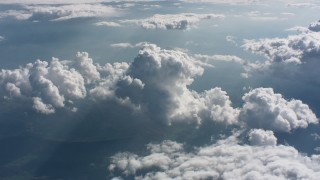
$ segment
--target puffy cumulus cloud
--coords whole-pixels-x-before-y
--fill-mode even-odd
[[[30,63],[25,66],[18,69],[11,70],[1,69],[0,76],[1,92],[6,99],[30,99],[33,103],[33,108],[39,112],[47,114],[54,113],[56,108],[64,108],[66,103],[72,105],[73,101],[83,99],[87,96],[87,90],[86,86],[90,83],[100,79],[100,75],[95,65],[92,64],[92,59],[89,58],[87,53],[78,53],[76,57],[73,61],[60,61],[54,57],[50,62],[37,60],[35,63]]]
[[[275,73],[280,74],[284,71],[287,72],[284,74],[294,74],[298,72],[305,76],[310,75],[310,72],[315,72],[310,69],[310,66],[314,67],[319,63],[315,59],[315,57],[319,56],[320,48],[320,34],[317,30],[317,23],[314,23],[309,26],[309,29],[306,28],[296,27],[298,34],[294,35],[290,35],[286,38],[273,38],[269,39],[249,40],[245,40],[243,47],[247,50],[257,54],[263,55],[268,59],[264,62],[247,64],[245,68],[248,72],[263,71],[267,72],[270,71]]]
[[[78,52],[74,60],[68,60],[60,61],[59,59],[53,58],[50,62],[38,60],[18,69],[9,70],[3,69],[0,74],[1,93],[5,99],[15,102],[15,100],[27,100],[37,112],[48,114],[52,114],[58,109],[66,108],[70,110],[76,109],[82,101],[91,102],[99,102],[104,101],[117,102],[119,106],[126,106],[145,115],[150,119],[166,124],[184,122],[193,123],[200,125],[203,121],[210,122],[219,122],[223,124],[236,124],[238,121],[239,109],[233,108],[229,97],[226,92],[219,88],[215,88],[202,92],[193,91],[188,88],[197,76],[201,76],[204,71],[204,63],[181,51],[177,50],[168,50],[162,49],[154,44],[144,43],[137,43],[134,47],[143,46],[132,63],[118,63],[101,65],[99,64],[93,64],[93,61],[86,52]]]
[[[271,131],[267,130],[267,131],[260,129],[254,129],[250,131],[248,135],[249,136],[249,140],[251,144],[251,145],[258,146],[267,146],[269,145],[273,146],[277,144],[277,139],[274,135],[273,131]]]
[[[89,54],[85,52],[78,52],[76,56],[76,58],[74,62],[74,66],[83,76],[88,83],[95,81],[100,79],[100,73],[97,71],[97,67],[93,64],[93,61],[90,57],[89,59]]]
[[[234,108],[227,93],[218,87],[199,92],[189,89],[195,78],[202,75],[205,64],[200,57],[191,56],[184,52],[177,50],[170,50],[162,49],[155,44],[141,43],[142,48],[132,63],[94,64],[88,53],[78,52],[73,60],[61,60],[54,58],[49,62],[38,60],[23,67],[11,70],[1,69],[0,74],[0,92],[2,97],[11,102],[18,100],[23,101],[38,112],[46,114],[52,114],[58,109],[65,109],[73,111],[80,107],[82,102],[90,103],[118,103],[119,108],[128,109],[128,106],[134,112],[138,112],[148,119],[165,124],[191,123],[199,126],[204,123],[213,123],[238,125],[240,116],[241,122],[245,122],[250,127],[268,129],[288,132],[296,128],[305,128],[311,123],[318,123],[318,119],[307,105],[298,100],[287,101],[279,94],[275,94],[272,89],[259,88],[252,90],[243,96],[244,104],[242,108]],[[232,56],[217,56],[209,57],[204,58],[242,63],[242,59]]]
[[[288,101],[283,98],[281,94],[274,93],[273,89],[269,88],[258,88],[250,91],[243,96],[244,104],[240,114],[240,119],[246,123],[250,127],[267,129],[276,131],[289,132],[294,129],[299,128],[306,128],[310,123],[317,124],[319,120],[317,118],[310,108],[299,100],[292,100]]]
[[[69,4],[67,5],[26,5],[22,6],[21,10],[8,10],[0,12],[0,18],[13,18],[19,20],[43,20],[60,21],[72,19],[77,18],[102,17],[107,17],[119,15],[119,10],[112,7],[100,4]]]
[[[189,89],[188,86],[193,82],[195,77],[202,75],[204,68],[197,60],[183,52],[178,50],[165,50],[153,44],[146,44],[142,50],[140,50],[138,55],[130,65],[126,74],[126,77],[119,81],[116,93],[120,98],[129,98],[135,104],[143,108],[152,118],[163,122],[164,120],[168,123],[183,121],[200,123],[204,120],[209,119],[218,122],[223,122],[229,124],[236,123],[239,110],[232,107],[229,98],[226,93],[219,88],[215,88],[202,93],[198,93]]]
[[[50,62],[38,60],[34,63],[30,63],[25,66],[18,69],[2,69],[0,72],[0,83],[1,85],[0,92],[3,98],[13,103],[17,101],[22,101],[27,104],[32,103],[32,107],[38,112],[46,114],[53,114],[57,108],[67,108],[73,111],[76,109],[76,103],[89,97],[96,100],[106,99],[108,97],[114,98],[114,91],[116,88],[116,83],[123,75],[130,66],[126,63],[118,63],[101,65],[97,64],[93,64],[93,61],[86,52],[78,52],[74,60],[67,60],[61,61],[54,57]]]
[[[294,148],[290,146],[276,145],[276,139],[269,131],[257,130],[251,131],[249,137],[255,144],[254,146],[246,145],[240,145],[234,135],[227,139],[218,141],[217,143],[206,147],[200,147],[193,151],[189,152],[185,151],[182,144],[171,141],[165,141],[159,144],[151,144],[147,145],[149,153],[144,156],[140,156],[129,152],[119,153],[111,157],[111,164],[109,167],[109,171],[118,178],[147,179],[240,179],[304,179],[317,180],[320,174],[320,166],[318,162],[320,158],[318,155],[306,156],[300,153]]]
[[[95,84],[89,91],[92,98],[96,100],[107,99],[114,99],[115,97],[115,91],[117,87],[117,83],[124,75],[129,67],[129,64],[124,62],[121,63],[117,62],[113,64],[108,63],[102,66],[102,65],[97,64],[97,69],[99,72],[103,77],[97,82]]]
[[[245,40],[245,44],[243,46],[245,49],[255,53],[262,54],[269,58],[269,64],[281,63],[290,64],[288,63],[297,64],[301,64],[303,60],[303,57],[312,54],[319,53],[320,48],[320,44],[319,37],[320,39],[320,34],[315,32],[309,32],[290,36],[286,38],[262,39],[258,41],[254,40]]]
[[[160,15],[162,14],[157,14],[151,17],[144,19],[124,20],[120,22],[125,23],[135,23],[146,29],[164,29],[169,30],[173,29],[182,30],[186,30],[194,27],[202,20],[207,19],[220,18],[224,18],[224,15],[218,14],[204,14],[186,13],[183,13],[179,14],[168,14]]]

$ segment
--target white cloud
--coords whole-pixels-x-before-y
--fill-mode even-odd
[[[292,81],[307,82],[310,84],[310,80],[314,84],[319,84],[320,82],[316,77],[320,76],[319,71],[314,71],[314,67],[319,66],[319,62],[317,59],[320,53],[320,34],[317,30],[317,22],[310,24],[309,28],[300,27],[296,27],[289,29],[298,31],[296,35],[290,35],[286,38],[270,38],[255,40],[245,40],[244,43],[243,48],[256,54],[263,55],[268,59],[263,61],[251,63],[248,63],[244,65],[245,70],[249,76],[253,74],[261,74],[261,72],[271,75],[271,73],[273,77],[284,77]]]
[[[123,49],[128,48],[141,48],[148,44],[147,42],[140,42],[135,44],[131,44],[131,43],[126,42],[124,43],[119,43],[111,44],[110,46],[113,48],[118,48],[122,49],[125,48]]]
[[[55,108],[61,108],[65,107],[67,101],[71,101],[85,98],[87,94],[85,80],[89,79],[91,80],[94,74],[90,74],[90,71],[85,71],[93,67],[92,61],[86,60],[88,57],[86,53],[78,53],[77,58],[75,62],[63,61],[53,58],[50,63],[38,60],[32,64],[28,64],[24,67],[20,67],[19,69],[9,70],[2,69],[0,73],[0,83],[4,88],[0,91],[6,96],[15,99],[32,99],[34,108],[38,111],[46,114],[53,113]]]
[[[204,121],[225,123],[226,124],[236,124],[238,119],[239,109],[233,108],[231,102],[227,93],[219,88],[215,88],[199,93],[189,89],[188,86],[193,83],[195,77],[202,75],[204,63],[181,51],[177,50],[165,50],[153,44],[149,44],[145,42],[141,42],[134,45],[128,44],[122,44],[112,45],[115,47],[143,47],[132,63],[118,63],[101,65],[97,64],[93,64],[93,60],[89,57],[88,53],[77,53],[75,59],[62,61],[54,58],[49,62],[39,60],[32,64],[27,65],[18,69],[10,70],[1,69],[0,76],[1,94],[5,97],[13,102],[18,99],[26,99],[33,103],[33,107],[39,112],[47,114],[55,112],[55,109],[60,108],[75,109],[83,101],[87,101],[89,98],[95,101],[112,100],[117,102],[121,105],[132,107],[134,111],[138,111],[144,114],[154,121],[159,121],[165,124],[169,124],[179,122],[190,122],[199,125]]]
[[[55,110],[51,104],[45,104],[43,103],[41,98],[37,97],[34,97],[33,100],[33,108],[37,111],[44,114],[51,114],[55,112]]]
[[[19,20],[29,20],[27,19],[36,20],[43,20],[60,21],[72,19],[77,18],[102,17],[108,17],[115,16],[119,15],[119,10],[112,7],[100,4],[71,4],[69,5],[26,5],[22,6],[22,10],[9,10],[0,12],[0,18],[13,18]]]
[[[1,36],[0,37],[0,42],[5,40],[5,37]]]
[[[98,22],[93,25],[100,26],[115,27],[121,27],[122,25],[118,23],[114,22],[106,21],[100,21],[102,22]]]
[[[181,51],[175,50],[164,50],[153,44],[146,44],[144,48],[139,53],[130,66],[126,75],[133,79],[139,79],[145,86],[138,88],[125,80],[119,82],[118,87],[116,91],[117,95],[123,98],[128,97],[135,104],[143,107],[153,119],[168,123],[183,121],[184,122],[193,122],[199,124],[204,120],[208,120],[230,124],[236,123],[239,110],[231,107],[231,102],[225,92],[218,88],[211,89],[202,93],[198,93],[187,88],[193,81],[196,76],[201,76],[204,70],[201,64],[194,58]]]
[[[137,24],[146,29],[161,29],[172,30],[170,29],[186,30],[194,27],[202,20],[207,19],[220,18],[224,18],[224,15],[218,14],[201,14],[187,13],[183,13],[181,14],[164,14],[166,15],[157,14],[151,17],[144,19],[123,20],[122,22],[125,23],[133,23]]]
[[[287,5],[288,7],[303,8],[316,8],[320,7],[319,5],[313,3],[305,2],[307,3],[303,2],[305,3],[288,3]]]
[[[302,34],[288,36],[288,38],[259,39],[258,41],[254,40],[245,40],[245,44],[243,46],[245,49],[255,53],[262,54],[269,58],[271,63],[286,63],[301,64],[304,56],[308,55],[306,54],[318,53],[320,49],[320,44],[319,37],[320,39],[320,34],[315,32],[309,32],[305,33],[300,33]]]
[[[266,21],[281,20],[285,20],[288,18],[279,17],[281,16],[275,16],[271,14],[273,13],[265,13],[258,11],[252,11],[247,14],[247,15],[251,20],[262,21]]]
[[[244,104],[241,110],[240,116],[241,120],[245,122],[250,127],[267,129],[276,131],[289,132],[294,129],[299,128],[305,128],[311,123],[316,125],[319,121],[308,105],[304,104],[299,100],[292,100],[288,101],[283,98],[281,94],[277,94],[273,92],[273,89],[269,88],[258,88],[251,91],[243,96]]]
[[[100,74],[97,70],[97,68],[93,63],[93,61],[90,57],[89,59],[89,54],[85,52],[80,53],[79,51],[76,56],[76,58],[73,65],[82,75],[88,84],[89,83],[96,81],[100,79]]]
[[[277,143],[277,139],[274,135],[273,131],[267,131],[260,129],[254,129],[250,131],[248,135],[249,137],[249,141],[251,145],[258,146],[275,146]]]
[[[104,2],[108,0],[67,0],[69,1],[63,0],[9,0],[11,1],[5,0],[0,0],[0,4],[69,4],[86,3],[93,3]]]
[[[206,62],[208,63],[210,62],[219,61],[234,62],[240,64],[244,64],[245,62],[244,60],[237,56],[227,55],[211,55],[213,56],[198,54],[194,54],[195,58]]]
[[[7,99],[14,101],[18,99],[29,99],[36,111],[44,113],[52,113],[58,108],[75,109],[81,101],[93,100],[98,101],[113,100],[124,106],[130,106],[135,111],[139,111],[152,120],[168,124],[183,122],[193,123],[199,126],[204,122],[213,122],[225,124],[238,124],[240,112],[242,122],[248,123],[248,127],[270,129],[288,132],[296,128],[305,128],[310,123],[318,123],[318,120],[308,106],[297,100],[286,101],[280,94],[275,94],[272,89],[257,88],[251,91],[243,96],[244,104],[242,109],[232,107],[232,103],[226,92],[217,87],[201,92],[192,91],[189,87],[197,76],[201,76],[204,71],[204,62],[179,50],[165,50],[153,44],[143,43],[138,43],[134,46],[143,46],[132,63],[94,64],[88,53],[77,53],[75,60],[60,61],[54,57],[51,62],[39,61],[18,69],[10,70],[1,69],[0,76],[1,94]],[[229,61],[243,63],[242,59],[232,56],[210,56],[198,55],[207,59]]]
[[[140,156],[130,153],[119,153],[113,156],[111,162],[109,169],[114,175],[126,177],[131,175],[138,179],[231,179],[304,179],[317,180],[320,174],[320,166],[318,162],[320,158],[317,154],[310,157],[302,154],[292,147],[275,144],[276,139],[269,131],[255,130],[251,132],[250,138],[254,136],[256,141],[266,143],[256,145],[258,146],[239,145],[237,140],[232,136],[225,140],[221,140],[210,146],[197,148],[194,152],[187,152],[183,149],[183,145],[179,143],[171,141],[165,141],[160,144],[149,144],[147,147],[149,154],[145,156]]]
[[[261,1],[259,0],[183,0],[183,2],[196,3],[206,3],[223,4],[230,4],[234,5],[239,4],[251,4],[258,3]]]

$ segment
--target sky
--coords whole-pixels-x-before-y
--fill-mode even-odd
[[[315,0],[302,1],[298,0],[226,0],[127,0],[83,0],[79,1],[45,0],[0,0],[0,146],[0,179],[80,179],[110,179],[115,180],[138,179],[307,179],[316,180],[320,175],[320,129],[319,125],[320,109],[320,83],[318,70],[320,54],[320,3]]]

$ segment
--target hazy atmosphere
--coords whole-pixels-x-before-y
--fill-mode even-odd
[[[320,93],[320,2],[315,0],[143,0],[0,0],[0,179],[13,180],[98,180],[102,179],[123,180],[152,180],[175,179],[187,180],[222,179],[300,179],[317,180],[320,176]]]

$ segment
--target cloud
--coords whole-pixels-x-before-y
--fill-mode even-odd
[[[1,94],[8,100],[12,102],[20,100],[26,100],[26,104],[31,103],[33,108],[38,112],[46,114],[52,114],[58,109],[67,109],[71,110],[77,108],[81,102],[85,101],[90,104],[90,102],[113,101],[117,102],[120,106],[127,106],[131,107],[133,111],[138,111],[154,121],[160,122],[164,124],[181,123],[193,123],[199,126],[203,121],[210,122],[218,122],[224,124],[237,124],[240,109],[233,108],[229,97],[226,92],[219,88],[215,88],[199,93],[188,88],[197,76],[201,76],[204,70],[204,63],[181,51],[177,50],[168,50],[162,49],[156,45],[143,42],[128,46],[142,47],[137,56],[132,63],[118,63],[101,65],[99,64],[93,64],[93,60],[89,57],[88,53],[82,52],[78,52],[74,60],[70,60],[60,61],[59,59],[53,58],[50,62],[38,60],[18,69],[10,70],[2,69],[0,73]],[[127,46],[127,44],[121,44],[121,48]]]
[[[9,0],[11,1],[4,0],[0,0],[0,4],[69,4],[86,3],[92,3],[105,2],[109,0],[67,0],[69,1],[61,0]]]
[[[238,5],[241,4],[253,4],[258,3],[261,1],[259,0],[183,0],[183,2],[194,3],[205,3],[222,4]]]
[[[51,104],[44,104],[41,98],[37,97],[34,97],[33,100],[33,108],[39,112],[45,114],[50,114],[55,113],[55,110]]]
[[[1,36],[0,37],[0,42],[5,40],[5,37]]]
[[[306,2],[308,3],[288,3],[287,5],[288,7],[303,8],[319,8],[319,5],[312,3]]]
[[[284,63],[288,64],[290,63],[297,64],[301,64],[304,56],[315,53],[319,53],[320,48],[319,33],[315,32],[309,32],[305,33],[300,33],[302,34],[288,36],[288,38],[259,39],[259,41],[251,40],[245,40],[243,47],[247,50],[258,54],[262,54],[269,58],[269,63]]]
[[[274,135],[273,131],[267,131],[260,129],[254,129],[250,131],[248,135],[250,144],[254,146],[275,146],[277,143],[277,139]]]
[[[308,28],[310,31],[319,32],[320,30],[320,20],[316,22],[310,24]]]
[[[287,20],[287,18],[284,18],[279,16],[275,16],[270,13],[265,13],[258,11],[252,11],[247,14],[247,15],[251,20],[262,21],[267,21],[282,20]]]
[[[100,26],[115,27],[121,27],[122,25],[118,23],[114,22],[106,21],[100,21],[102,22],[98,22],[93,25]]]
[[[236,46],[238,46],[238,43],[236,41],[237,38],[233,36],[228,35],[227,37],[226,35],[226,41],[231,43],[235,45]]]
[[[1,69],[0,74],[0,91],[3,97],[11,102],[22,101],[30,105],[38,112],[46,114],[52,114],[58,109],[75,110],[84,102],[87,104],[105,102],[111,102],[140,113],[153,121],[168,125],[180,123],[190,123],[199,126],[204,123],[217,123],[231,125],[239,125],[239,113],[241,122],[245,122],[249,128],[260,128],[288,132],[297,128],[306,128],[309,123],[318,123],[318,119],[307,105],[298,100],[287,101],[279,94],[275,94],[271,88],[259,88],[252,90],[243,96],[244,104],[242,108],[234,108],[227,93],[218,87],[199,92],[189,89],[195,78],[203,74],[205,64],[202,59],[217,61],[230,61],[243,64],[243,59],[233,56],[218,55],[214,56],[197,55],[191,56],[184,52],[177,50],[170,50],[162,49],[156,45],[143,42],[133,46],[143,46],[132,63],[95,64],[86,52],[77,52],[75,59],[62,61],[54,57],[50,62],[38,60],[18,69],[11,70]]]
[[[283,98],[281,94],[277,94],[273,92],[273,89],[269,88],[258,88],[252,90],[243,96],[244,104],[240,114],[240,119],[246,123],[250,127],[256,128],[260,128],[277,131],[284,132],[289,132],[294,129],[299,128],[306,128],[310,124],[317,124],[319,121],[308,105],[304,104],[299,100],[292,100],[288,101]]]
[[[164,14],[166,15],[157,14],[151,17],[144,19],[123,20],[122,23],[134,23],[139,25],[143,28],[148,29],[161,29],[170,30],[174,29],[181,30],[185,30],[193,28],[202,20],[209,19],[220,18],[224,18],[224,15],[218,14],[202,14],[186,13],[183,13],[179,14]]]
[[[72,19],[77,18],[103,17],[108,17],[115,16],[119,15],[119,10],[112,7],[99,4],[71,4],[69,5],[24,5],[21,10],[8,10],[0,12],[0,18],[13,18],[19,20],[41,20],[60,21]]]
[[[230,124],[237,123],[238,110],[233,108],[229,99],[225,92],[218,88],[211,89],[202,93],[198,93],[189,89],[188,86],[193,82],[195,77],[202,75],[204,70],[201,63],[192,57],[181,51],[175,50],[164,50],[153,44],[147,44],[139,53],[130,66],[126,74],[127,77],[118,83],[118,87],[116,91],[117,95],[123,98],[128,97],[134,104],[144,107],[152,119],[163,121],[165,120],[170,124],[173,122],[194,122],[199,124],[204,120],[210,120]],[[132,82],[140,80],[143,85],[132,84]]]
[[[311,135],[314,139],[314,141],[316,141],[320,140],[320,135],[316,133],[312,133]]]
[[[252,146],[244,144],[240,145],[238,140],[233,136],[209,146],[196,148],[194,151],[188,152],[183,148],[183,144],[172,141],[165,141],[160,144],[148,144],[147,148],[149,152],[146,156],[140,156],[127,152],[117,154],[111,157],[111,164],[108,170],[116,177],[120,178],[130,177],[138,179],[239,179],[240,176],[243,179],[305,179],[316,180],[320,174],[320,167],[318,162],[320,157],[317,155],[307,156],[299,153],[297,150],[290,146],[276,145],[276,139],[270,131],[256,130],[252,130],[249,136]]]
[[[141,48],[148,44],[147,42],[141,42],[134,44],[129,43],[125,42],[126,43],[119,43],[111,44],[110,46],[113,48],[118,48],[122,49],[131,48]]]
[[[193,55],[198,59],[206,62],[209,63],[209,62],[220,61],[232,62],[240,64],[244,64],[246,62],[243,59],[237,56],[227,55],[211,55],[213,56],[198,54]]]
[[[87,86],[91,83],[100,79],[100,75],[95,65],[92,64],[92,59],[89,58],[87,53],[78,53],[74,61],[60,61],[54,57],[51,62],[37,60],[35,63],[28,64],[24,67],[20,67],[19,69],[9,70],[2,69],[0,73],[0,84],[4,87],[1,91],[4,96],[13,100],[18,99],[28,99],[32,100],[34,108],[39,112],[47,114],[53,113],[55,108],[64,108],[67,102],[71,107],[73,101],[83,99],[87,96]]]
[[[314,83],[320,83],[314,78],[320,74],[314,71],[313,67],[320,65],[316,59],[319,55],[320,49],[320,34],[317,30],[317,22],[310,24],[309,28],[297,27],[293,28],[293,30],[297,30],[298,34],[294,35],[290,35],[286,38],[270,38],[255,40],[245,40],[242,46],[246,50],[256,54],[263,55],[267,58],[264,62],[249,63],[244,66],[245,70],[250,74],[265,72],[278,76],[280,76],[292,79],[301,79],[301,82],[307,80],[309,81],[313,79]]]

